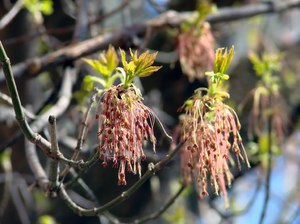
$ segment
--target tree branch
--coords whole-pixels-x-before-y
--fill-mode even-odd
[[[44,169],[41,164],[36,151],[36,146],[30,142],[28,141],[30,140],[25,139],[25,153],[28,164],[30,168],[33,173],[36,180],[40,188],[45,192],[47,191],[49,181],[46,173]]]
[[[51,146],[50,142],[37,133],[35,133],[29,125],[24,115],[21,104],[19,96],[13,75],[10,64],[10,60],[7,56],[2,44],[0,40],[0,63],[2,64],[7,85],[9,91],[12,99],[17,120],[21,130],[27,139],[41,148],[47,156],[56,159],[58,159],[65,163],[72,166],[81,168],[85,167],[89,167],[95,161],[89,161],[85,162],[81,161],[74,161],[64,157],[63,155],[58,153],[54,155],[51,152]],[[40,117],[40,119],[34,122],[41,122],[42,118],[46,116],[49,112],[55,114],[64,111],[62,108],[66,108],[66,103],[65,98],[61,97],[59,105],[57,102],[57,107],[53,109],[53,107]],[[35,126],[37,129],[41,126],[37,125],[40,123],[35,123]]]
[[[152,176],[157,172],[162,169],[165,165],[169,163],[171,160],[177,153],[183,144],[184,143],[179,143],[173,151],[164,158],[154,165],[154,164],[150,163],[148,166],[148,170],[140,179],[140,180],[133,184],[129,189],[107,203],[100,207],[89,209],[84,208],[76,204],[70,197],[65,189],[66,188],[62,185],[59,192],[61,197],[73,211],[80,215],[85,216],[96,216],[113,207],[127,199],[144,183]]]
[[[139,219],[137,219],[132,223],[138,224],[145,223],[149,221],[153,220],[161,216],[175,201],[181,194],[183,192],[186,187],[185,185],[181,185],[181,186],[176,193],[176,194],[171,197],[158,211],[154,212],[153,213]]]
[[[7,95],[1,92],[0,93],[0,99],[6,103],[7,104],[13,107],[12,99]],[[36,116],[32,113],[29,111],[25,109],[27,108],[22,107],[22,108],[24,112],[25,116],[32,120],[36,119]]]
[[[56,196],[56,192],[58,185],[59,168],[59,164],[57,160],[53,159],[50,159],[49,170],[48,175],[49,183],[49,187],[48,192],[49,192],[51,196]],[[53,116],[49,116],[49,130],[51,142],[51,153],[56,154],[60,154],[59,151],[58,143],[57,138],[57,133],[56,118]]]
[[[23,4],[25,0],[18,0],[6,15],[3,16],[0,21],[0,30],[1,30],[11,22],[19,12],[22,9],[23,5]]]

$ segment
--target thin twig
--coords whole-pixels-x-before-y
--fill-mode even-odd
[[[0,30],[1,30],[11,22],[19,12],[22,9],[23,5],[23,4],[25,0],[18,0],[6,15],[4,15],[0,21]]]
[[[11,106],[13,106],[13,104],[11,98],[7,95],[1,92],[0,93],[0,99],[3,101],[7,104]],[[29,111],[25,109],[27,108],[22,107],[23,110],[26,117],[28,117],[28,118],[33,120],[36,119],[36,116],[32,113]]]
[[[141,185],[157,172],[162,169],[165,165],[169,163],[173,157],[177,154],[183,143],[179,143],[174,150],[163,159],[157,163],[155,165],[151,163],[148,165],[148,169],[146,173],[140,178],[140,180],[133,184],[129,189],[107,203],[102,206],[96,208],[88,209],[82,207],[76,204],[70,197],[65,189],[66,188],[62,185],[60,190],[59,192],[61,197],[73,211],[80,215],[87,216],[95,216],[100,214],[107,210],[108,210],[127,199],[138,189],[139,189]]]
[[[71,25],[73,26],[69,26],[60,28],[54,28],[45,30],[45,33],[41,32],[35,32],[30,34],[24,35],[17,37],[11,38],[4,40],[3,41],[4,44],[9,45],[26,42],[26,41],[31,40],[45,34],[52,35],[62,35],[71,33],[74,29],[74,25]],[[102,21],[119,12],[129,5],[129,3],[133,0],[125,0],[127,1],[123,1],[117,7],[113,9],[109,12],[103,15],[100,15],[96,17],[89,20],[88,22],[88,26],[90,26],[94,24],[99,23]]]
[[[181,25],[182,21],[188,19],[192,16],[192,12],[185,12],[181,13],[173,11],[168,11],[163,13],[157,17],[141,23],[115,30],[79,43],[75,45],[68,46],[38,58],[38,57],[20,63],[13,66],[13,71],[17,79],[24,76],[27,78],[33,77],[51,67],[63,64],[67,62],[73,61],[81,57],[86,56],[100,50],[107,48],[111,44],[117,47],[122,45],[124,43],[132,42],[132,39],[138,34],[144,34],[149,27],[151,27],[153,31],[168,27],[177,27]],[[211,14],[206,17],[206,20],[211,23],[230,21],[252,17],[258,15],[270,13],[278,13],[292,8],[299,7],[300,4],[300,0],[290,0],[280,4],[268,2],[264,2],[253,5],[222,9],[217,13]],[[3,80],[0,75],[0,85],[3,84]]]
[[[175,200],[179,197],[186,187],[185,185],[181,185],[181,186],[178,190],[175,195],[174,195],[162,206],[161,207],[158,211],[154,212],[153,213],[139,219],[137,219],[132,223],[138,224],[145,223],[152,220],[156,219],[162,215],[170,206],[174,204]]]
[[[260,217],[259,223],[262,224],[263,224],[266,213],[269,200],[270,196],[271,184],[272,158],[272,115],[269,115],[268,120],[268,158],[267,169],[267,173],[265,187],[265,197],[263,203],[263,208]],[[270,97],[270,102],[272,102],[271,99]],[[270,96],[271,98],[271,95]]]
[[[1,41],[0,42],[0,61],[3,67],[6,83],[12,99],[17,120],[21,130],[27,139],[41,148],[47,156],[52,158],[61,160],[62,162],[66,163],[75,167],[89,167],[94,161],[89,161],[85,162],[81,161],[74,161],[64,157],[63,155],[58,153],[56,154],[51,154],[51,146],[50,142],[37,133],[35,133],[29,125],[24,115],[21,104],[19,96],[12,71],[9,58],[7,56]],[[62,112],[61,108],[66,108],[66,98],[61,97],[59,102],[54,109],[53,107],[40,117],[41,121],[49,113],[57,114],[58,112]],[[43,127],[43,122],[36,120],[34,126],[38,128],[42,127],[36,122],[41,122]],[[68,96],[69,99],[72,96]]]
[[[89,1],[83,0],[78,0],[76,1],[77,5],[77,10],[78,10],[76,18],[77,18],[73,35],[73,41],[81,41],[85,39],[86,39],[88,32],[88,16],[89,18],[88,11],[88,7]]]
[[[78,136],[77,144],[75,148],[74,152],[71,158],[73,160],[77,160],[78,157],[81,151],[82,151],[84,139],[86,134],[87,124],[89,116],[90,113],[96,98],[97,93],[94,93],[90,99],[90,101],[84,116],[81,126]],[[69,167],[67,167],[61,172],[60,176],[63,177],[68,173]]]
[[[49,192],[52,196],[56,196],[56,192],[58,185],[59,169],[59,165],[58,161],[54,159],[50,159],[49,169],[48,173],[49,185],[48,194]],[[51,153],[56,154],[60,154],[59,151],[58,143],[57,139],[57,135],[56,118],[53,116],[49,116],[49,128],[51,147]]]
[[[57,118],[61,116],[65,111],[67,109],[71,99],[72,91],[72,83],[74,82],[74,78],[76,75],[73,71],[73,70],[67,68],[63,77],[62,83],[60,88],[58,91],[55,87],[52,94],[49,97],[38,110],[37,114],[50,104],[54,106],[47,110],[47,112],[41,115],[35,115],[35,121],[30,123],[29,126],[34,130],[39,133],[47,124],[49,115],[53,115],[57,117]],[[0,152],[13,145],[23,136],[21,131],[17,130],[19,131],[5,144],[1,145],[0,150]],[[52,99],[57,97],[56,96],[57,94],[59,98],[56,103],[52,103]],[[26,116],[26,110],[22,107],[25,114]],[[9,100],[11,101],[11,99],[9,96]],[[13,103],[11,102],[11,103],[13,107]],[[30,118],[29,116],[26,117]]]
[[[47,191],[49,181],[46,173],[44,169],[41,164],[36,151],[36,146],[32,143],[25,139],[25,153],[28,164],[30,168],[33,173],[36,180],[39,186],[42,190],[46,192],[46,189]]]

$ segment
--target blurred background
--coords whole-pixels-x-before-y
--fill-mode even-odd
[[[259,223],[264,204],[267,184],[269,188],[269,198],[263,223],[300,223],[300,175],[299,171],[300,153],[299,115],[300,111],[300,58],[300,1],[218,0],[213,1],[155,0],[93,0],[89,1],[79,0],[54,1],[50,0],[1,0],[0,5],[0,39],[11,61],[22,104],[26,109],[26,115],[34,130],[49,139],[46,114],[50,111],[57,117],[59,147],[66,157],[70,157],[75,147],[83,116],[92,93],[91,88],[84,87],[84,76],[98,74],[82,61],[82,57],[95,58],[111,44],[117,48],[159,51],[155,64],[164,66],[159,71],[151,76],[136,81],[143,94],[145,104],[154,110],[169,133],[175,134],[179,121],[178,109],[194,92],[196,88],[208,86],[205,76],[196,75],[185,67],[189,60],[196,60],[194,66],[203,66],[205,71],[210,70],[202,48],[208,48],[212,52],[219,47],[235,47],[235,54],[228,72],[230,78],[227,88],[231,96],[227,103],[235,108],[242,124],[242,137],[252,168],[231,168],[235,178],[229,190],[230,207],[226,209],[223,198],[212,193],[207,197],[199,199],[193,184],[187,187],[166,212],[148,223]],[[24,139],[18,127],[12,107],[8,101],[4,76],[1,71],[0,129],[0,223],[111,223],[105,216],[93,217],[79,217],[59,198],[47,197],[39,185],[39,181],[32,171],[28,154],[36,153],[43,167],[48,170],[49,162],[43,152]],[[278,114],[282,115],[283,131],[282,140],[273,145],[271,154],[267,149],[269,143],[264,132],[251,137],[247,134],[251,125],[249,115],[252,105],[249,99],[252,91],[262,80],[249,59],[250,51],[260,55],[268,54],[280,55],[279,68],[275,72],[281,98]],[[109,210],[121,222],[134,224],[134,220],[156,211],[180,189],[180,159],[177,155],[167,166],[146,182],[127,200]],[[138,181],[138,176],[127,173],[127,186],[117,186],[117,169],[110,166],[105,168],[98,162],[82,175],[82,180],[97,200],[90,200],[77,184],[68,192],[74,201],[86,208],[101,205],[111,200]],[[197,28],[196,18],[199,13],[210,22],[209,28],[214,40],[212,45],[208,42],[192,42],[191,36],[182,36],[188,28]],[[93,107],[88,123],[88,131],[80,158],[86,160],[93,153],[97,143],[97,123],[94,118],[96,112]],[[148,163],[157,161],[168,153],[169,144],[157,126],[155,130],[158,141],[157,154],[153,153],[150,145],[146,147],[147,160],[143,162],[143,174],[147,169]],[[183,59],[179,47],[184,43],[195,43],[194,48],[189,48]],[[209,3],[211,7],[208,13],[201,11],[201,3]],[[71,180],[72,174],[67,174],[65,181]],[[272,161],[269,171],[268,161],[271,155]],[[269,172],[270,180],[266,181]]]

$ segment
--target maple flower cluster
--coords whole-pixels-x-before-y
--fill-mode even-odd
[[[186,183],[191,182],[192,179],[197,180],[200,198],[201,197],[208,195],[207,188],[207,179],[209,176],[211,185],[217,194],[221,191],[226,199],[227,197],[226,185],[230,185],[232,180],[232,174],[231,174],[228,166],[228,162],[231,158],[231,152],[236,155],[238,164],[240,160],[245,161],[249,165],[248,161],[239,131],[241,127],[237,116],[234,110],[222,102],[214,100],[207,96],[195,97],[190,101],[190,105],[186,107],[186,111],[185,118],[182,123],[182,139],[185,143],[182,154],[185,158],[182,160],[183,178]],[[214,107],[214,111],[211,111],[210,107]],[[212,101],[214,104],[210,105]],[[232,142],[230,140],[232,136]]]
[[[112,161],[113,167],[119,167],[118,178],[118,185],[126,185],[125,171],[129,171],[135,174],[138,173],[141,177],[141,161],[145,159],[145,155],[143,151],[143,142],[149,139],[153,145],[153,150],[155,151],[156,140],[153,131],[155,117],[152,111],[141,102],[141,97],[136,88],[132,87],[126,88],[122,85],[117,86],[113,86],[104,93],[101,102],[101,113],[99,119],[98,137],[100,143],[99,147],[100,151],[100,157],[103,161],[102,166],[106,167],[109,161]]]
[[[110,161],[114,167],[119,168],[118,175],[118,185],[126,185],[125,170],[137,174],[141,177],[141,161],[145,159],[145,155],[143,151],[143,146],[146,141],[150,141],[153,145],[153,149],[155,153],[156,140],[153,130],[156,116],[152,110],[143,104],[142,100],[142,96],[139,89],[133,83],[135,77],[146,77],[159,70],[162,66],[152,66],[158,52],[151,54],[147,51],[139,55],[135,52],[130,51],[131,61],[126,61],[126,52],[120,49],[122,67],[117,67],[119,61],[114,48],[110,46],[108,51],[100,54],[99,60],[84,59],[88,64],[101,74],[102,77],[88,76],[85,81],[98,83],[104,87],[100,92],[100,97],[98,110],[100,109],[100,114],[96,112],[96,119],[98,119],[98,124],[99,154],[102,161],[102,166],[106,167]],[[117,87],[112,83],[119,77],[121,82]]]
[[[233,108],[223,102],[224,98],[228,98],[230,96],[225,92],[217,90],[218,85],[224,80],[230,78],[224,73],[229,65],[233,52],[233,48],[228,55],[227,51],[222,56],[222,50],[218,49],[216,55],[216,63],[221,67],[215,66],[215,71],[207,73],[210,77],[210,88],[199,88],[191,98],[185,102],[184,106],[185,112],[184,116],[181,122],[181,127],[182,133],[181,137],[184,144],[181,153],[181,167],[184,184],[189,184],[193,179],[197,184],[197,188],[199,192],[199,198],[208,195],[208,181],[213,188],[216,194],[222,193],[225,199],[226,206],[228,204],[226,186],[231,184],[233,177],[229,169],[230,162],[234,163],[232,155],[235,155],[239,168],[241,160],[246,162],[247,166],[250,166],[242,141],[239,131],[241,127],[238,117]]]
[[[286,112],[287,108],[280,92],[280,78],[273,73],[278,72],[281,68],[281,63],[282,55],[270,54],[264,54],[260,57],[254,53],[250,53],[249,58],[253,65],[256,75],[262,79],[258,82],[256,87],[251,91],[253,100],[253,105],[249,117],[249,127],[248,134],[251,139],[254,136],[261,136],[265,130],[270,119],[270,123],[273,134],[277,137],[272,140],[277,144],[282,143],[287,124],[289,120]]]
[[[214,60],[214,39],[210,29],[210,25],[206,22],[201,26],[200,30],[192,27],[181,33],[178,38],[178,49],[180,62],[183,72],[188,76],[190,81],[197,79],[203,78],[205,72],[213,68]]]

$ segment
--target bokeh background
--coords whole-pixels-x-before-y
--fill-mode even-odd
[[[85,76],[89,74],[98,75],[79,58],[72,58],[72,54],[53,59],[59,62],[40,68],[35,61],[54,52],[78,45],[85,40],[112,33],[113,38],[87,52],[88,45],[83,45],[84,57],[97,58],[101,50],[106,50],[109,43],[117,47],[143,50],[159,51],[155,64],[164,66],[161,70],[153,75],[137,81],[143,93],[145,104],[154,110],[165,125],[169,133],[174,133],[179,121],[179,109],[196,88],[208,86],[205,78],[190,80],[181,68],[178,52],[178,38],[183,19],[190,19],[202,1],[168,0],[112,0],[20,1],[1,0],[0,5],[0,38],[11,60],[16,76],[17,85],[23,106],[31,113],[30,119],[41,134],[48,139],[47,121],[38,119],[53,107],[64,96],[68,99],[57,107],[58,139],[62,151],[66,156],[70,156],[75,147],[80,124],[91,93],[82,90],[82,84]],[[193,186],[189,186],[164,214],[148,223],[259,223],[265,197],[265,191],[268,155],[264,136],[258,136],[253,140],[247,138],[248,117],[250,105],[239,111],[239,108],[259,80],[248,57],[249,52],[282,54],[281,69],[275,74],[280,80],[280,89],[284,102],[281,112],[288,117],[283,141],[272,154],[270,189],[270,197],[264,223],[300,223],[299,169],[300,155],[299,151],[300,143],[299,121],[300,103],[300,58],[300,1],[295,1],[295,6],[282,11],[286,4],[294,1],[225,0],[212,0],[213,10],[207,18],[229,10],[250,8],[257,12],[269,7],[269,13],[242,17],[248,13],[241,10],[241,18],[211,20],[211,29],[216,43],[213,48],[235,46],[235,55],[228,72],[230,76],[228,89],[231,96],[229,103],[236,109],[242,124],[242,134],[251,165],[250,169],[243,167],[241,171],[232,169],[235,179],[229,190],[230,207],[226,209],[222,198],[212,194],[208,197],[199,200]],[[74,223],[110,223],[105,217],[81,217],[71,211],[60,198],[48,198],[38,186],[27,159],[26,148],[33,148],[31,144],[25,141],[17,125],[12,107],[1,97],[0,106],[0,223]],[[122,222],[132,223],[136,219],[159,209],[180,187],[180,173],[179,156],[176,156],[165,168],[150,179],[130,198],[109,211]],[[97,199],[96,205],[100,205],[109,201],[127,189],[139,179],[136,175],[127,174],[128,184],[124,186],[117,186],[117,169],[101,167],[99,161],[81,177]],[[154,156],[150,145],[146,149],[147,159],[143,164],[143,173],[147,168],[147,164],[165,156],[169,149],[168,144],[160,130],[156,128],[158,143],[157,152]],[[94,118],[94,108],[89,123],[89,129],[81,157],[87,159],[97,144],[97,123]],[[84,193],[76,184],[69,195],[83,207],[92,207],[96,204],[85,197]],[[160,24],[147,28],[147,21],[153,21],[160,16],[172,12],[177,12],[179,16],[171,16]],[[7,25],[3,25],[3,19],[17,3],[21,5],[16,14]],[[47,169],[48,164],[47,157],[37,148],[42,165]],[[1,93],[8,93],[2,72],[0,79]],[[71,84],[71,93],[61,91],[64,82]],[[66,72],[72,69],[72,77],[66,81]],[[22,6],[22,2],[31,2],[31,8]]]

